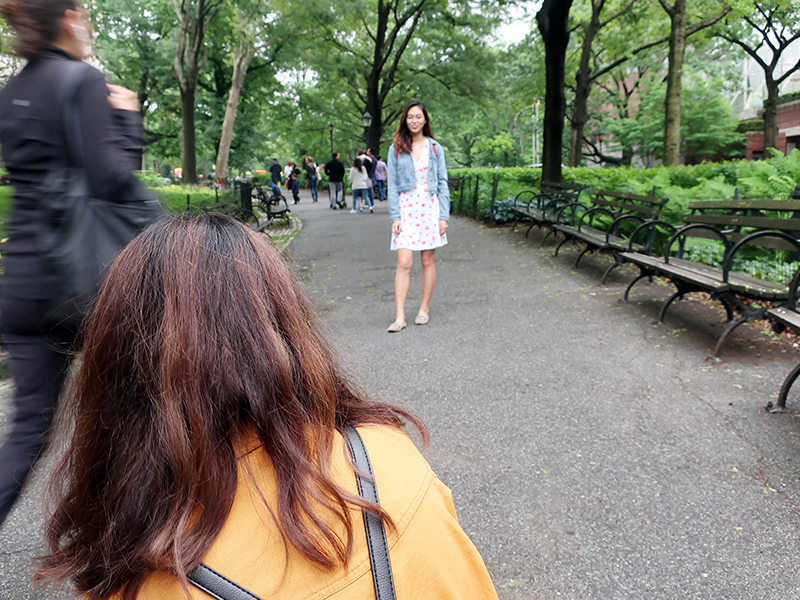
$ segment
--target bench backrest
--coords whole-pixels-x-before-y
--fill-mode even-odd
[[[550,195],[555,195],[564,196],[577,199],[586,186],[543,180],[540,185],[540,193]]]
[[[592,202],[596,206],[602,206],[617,214],[635,214],[644,218],[657,219],[663,207],[669,199],[665,197],[648,196],[630,193],[607,190],[596,190]]]
[[[705,224],[725,233],[726,238],[734,243],[753,231],[767,230],[780,231],[800,240],[800,200],[723,200],[721,201],[697,201],[689,204],[690,214],[683,217],[686,224]],[[755,240],[754,245],[776,249],[795,250],[794,246],[783,240],[768,237]],[[695,237],[720,239],[712,232],[699,229],[692,232]]]

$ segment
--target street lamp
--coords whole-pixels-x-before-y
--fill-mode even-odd
[[[371,125],[372,121],[372,116],[368,111],[363,114],[362,118],[362,122],[365,132],[365,152],[369,145],[369,129]]]
[[[334,124],[332,123],[328,123],[328,128],[330,136],[330,140],[331,156],[333,158],[333,137]]]

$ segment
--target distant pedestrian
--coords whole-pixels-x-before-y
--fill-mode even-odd
[[[279,186],[281,182],[282,176],[282,169],[277,159],[273,158],[271,164],[269,168],[271,175],[271,179],[272,183]],[[278,190],[278,194],[280,193]]]
[[[363,212],[364,206],[369,206],[369,211],[374,212],[373,207],[373,203],[370,197],[371,182],[368,177],[366,168],[363,165],[361,159],[356,158],[350,170],[349,174],[353,195],[353,208],[350,213]]]
[[[301,170],[295,168],[292,172],[289,182],[289,186],[291,190],[293,198],[293,203],[297,205],[300,201],[299,192],[299,182],[298,178],[301,173]]]
[[[311,156],[307,156],[304,162],[303,166],[310,189],[312,198],[312,203],[316,203],[318,201],[317,180],[318,175],[317,173],[316,166]]]
[[[376,154],[372,148],[367,148],[366,155],[369,159],[364,165],[367,170],[368,176],[371,181],[370,193],[371,192],[373,199],[374,197],[375,177],[375,173],[377,166],[378,160]]]
[[[330,208],[334,209],[339,208],[345,208],[346,204],[344,196],[344,191],[343,182],[345,171],[345,166],[339,159],[340,153],[334,152],[331,160],[325,164],[324,169],[329,180],[330,198]]]
[[[386,163],[382,160],[381,156],[377,156],[377,162],[374,177],[375,185],[377,188],[380,202],[386,200]]]
[[[291,185],[291,176],[295,166],[294,162],[287,161],[283,171],[284,177],[286,180],[286,186],[288,190]]]
[[[448,228],[450,200],[444,151],[441,145],[433,138],[428,114],[423,104],[415,100],[407,104],[403,111],[401,120],[388,154],[387,172],[388,184],[388,201],[392,230],[391,249],[396,250],[398,259],[395,282],[396,320],[388,327],[388,332],[398,332],[406,327],[404,308],[410,282],[410,272],[413,260],[413,251],[419,251],[423,270],[422,281],[422,300],[415,323],[419,325],[427,324],[429,319],[429,307],[436,280],[435,249],[447,243],[446,233]]]

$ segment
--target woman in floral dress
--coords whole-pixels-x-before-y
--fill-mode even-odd
[[[389,149],[387,165],[388,203],[392,227],[391,249],[397,251],[398,261],[395,280],[396,320],[388,327],[388,332],[398,332],[405,328],[405,303],[408,291],[414,251],[419,251],[423,270],[422,281],[422,301],[414,323],[421,325],[428,324],[429,306],[436,280],[435,249],[446,244],[450,202],[445,159],[443,148],[432,136],[428,115],[423,104],[415,100],[406,105],[392,144]]]

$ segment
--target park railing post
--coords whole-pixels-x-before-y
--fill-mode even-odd
[[[479,175],[476,175],[476,179],[473,197],[473,207],[472,214],[473,218],[477,217],[478,196],[479,192],[479,182],[480,180]]]
[[[495,203],[497,192],[499,177],[498,175],[494,175],[493,177],[491,197],[490,206],[490,216],[489,218],[490,224],[493,228],[495,225]]]
[[[186,209],[188,212],[191,208],[190,198],[190,194],[187,193],[186,198]]]

